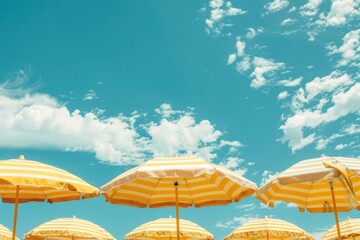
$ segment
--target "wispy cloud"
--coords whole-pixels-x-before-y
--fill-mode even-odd
[[[83,99],[84,101],[88,101],[93,100],[98,98],[96,92],[93,90],[88,90],[88,92],[84,95]]]
[[[277,12],[289,6],[289,1],[287,0],[273,0],[273,1],[266,4],[264,8],[266,9],[266,14],[268,14],[272,13]]]

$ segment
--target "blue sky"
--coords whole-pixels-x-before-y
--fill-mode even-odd
[[[291,2],[287,0],[247,1],[132,1],[64,1],[60,3],[45,1],[0,1],[0,159],[16,158],[21,154],[28,158],[57,166],[78,175],[98,188],[124,171],[153,157],[193,154],[231,169],[260,185],[272,176],[301,160],[322,155],[359,157],[360,109],[360,41],[359,0],[312,0]],[[76,216],[101,225],[118,239],[142,223],[175,214],[173,208],[141,209],[107,204],[102,196],[90,200],[51,204],[31,203],[20,205],[18,237],[40,224],[55,218]],[[252,218],[270,216],[287,220],[318,236],[334,223],[332,214],[316,214],[300,213],[291,205],[283,203],[272,209],[263,207],[259,201],[250,197],[237,204],[221,207],[214,207],[181,209],[181,217],[196,222],[214,234],[217,240],[223,238],[234,228]],[[0,207],[0,223],[11,228],[13,205],[2,203]],[[357,212],[340,213],[340,219],[357,216]]]

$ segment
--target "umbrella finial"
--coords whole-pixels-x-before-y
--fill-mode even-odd
[[[17,158],[20,160],[25,160],[25,159],[24,155],[21,155]]]

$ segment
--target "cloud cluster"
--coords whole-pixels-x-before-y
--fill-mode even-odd
[[[223,19],[226,17],[234,16],[244,14],[247,12],[243,10],[242,9],[233,7],[231,2],[230,1],[224,2],[224,0],[212,0],[209,2],[210,12],[210,17],[205,20],[206,26],[206,30],[208,33],[221,34],[221,30],[222,30],[224,26],[232,25],[228,23],[223,23]]]
[[[317,77],[305,85],[305,88],[300,88],[294,96],[292,100],[292,107],[294,111],[293,115],[286,119],[285,123],[280,128],[284,134],[282,138],[282,142],[287,142],[292,151],[294,152],[314,142],[317,138],[314,132],[305,135],[304,131],[314,129],[321,125],[335,121],[350,114],[358,114],[360,111],[360,83],[355,82],[347,73],[343,74],[337,71],[335,71],[330,74],[321,78]],[[339,137],[338,135],[334,135],[326,140],[322,140],[318,137],[318,143],[317,148],[322,149],[330,142]]]
[[[338,62],[337,66],[341,67],[346,66],[360,67],[360,29],[359,29],[348,32],[343,38],[343,44],[339,47],[337,47],[333,44],[328,45],[329,55],[341,54],[341,58]]]
[[[223,138],[223,134],[208,120],[196,121],[193,109],[189,108],[185,111],[175,110],[168,104],[163,104],[155,110],[153,121],[144,124],[144,114],[135,111],[129,116],[119,114],[115,116],[103,117],[104,110],[96,110],[89,112],[82,112],[78,109],[70,110],[68,106],[61,103],[55,98],[46,94],[33,92],[21,89],[24,81],[9,81],[0,85],[0,130],[2,134],[0,141],[0,147],[9,148],[56,149],[58,150],[90,152],[95,154],[97,159],[104,163],[120,165],[136,165],[143,162],[151,157],[156,156],[195,155],[209,161],[215,161],[242,174],[246,173],[246,168],[241,167],[243,160],[238,157],[239,153],[238,149],[243,146],[239,141],[229,141]],[[225,157],[219,156],[220,152],[225,154]]]

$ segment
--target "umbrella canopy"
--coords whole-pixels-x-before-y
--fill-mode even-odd
[[[299,239],[306,240],[313,240],[314,238],[304,230],[293,224],[284,220],[268,218],[262,218],[249,221],[236,229],[230,234],[223,239],[224,240],[269,240],[267,239],[276,240],[291,240]]]
[[[174,184],[178,183],[178,200],[179,206],[184,207],[194,206],[199,207],[217,205],[225,205],[234,201],[236,202],[254,193],[256,189],[256,184],[239,175],[227,169],[205,161],[195,157],[175,157],[173,158],[155,158],[120,175],[101,187],[101,192],[109,203],[128,205],[139,207],[148,207],[153,208],[167,206],[174,206],[176,202]]]
[[[23,156],[20,156],[19,159],[0,160],[0,196],[3,202],[15,203],[14,219],[13,234],[16,235],[16,224],[18,207],[18,203],[23,203],[31,201],[37,201],[39,202],[46,201],[50,203],[59,202],[89,198],[99,195],[99,190],[78,177],[66,171],[49,165],[34,161],[29,160],[25,160]]]
[[[300,211],[306,210],[310,212],[334,212],[337,223],[337,211],[343,212],[351,210],[355,208],[360,209],[360,204],[357,200],[360,195],[360,159],[336,157],[328,157],[322,156],[321,158],[317,158],[301,161],[292,166],[279,174],[257,190],[255,197],[259,199],[264,203],[272,207],[276,201],[283,201],[295,203],[298,207]]]
[[[47,239],[49,240],[53,239],[60,240],[58,239],[71,240],[115,240],[115,238],[103,228],[89,221],[74,217],[72,218],[61,218],[50,221],[42,224],[32,230],[24,235],[24,240],[43,240]]]
[[[12,236],[12,232],[7,228],[4,226],[0,224],[0,239],[3,240],[11,240]],[[16,240],[20,240],[17,238],[16,236]]]
[[[348,240],[359,240],[360,238],[360,218],[352,219],[348,218],[348,219],[339,223],[341,230],[341,239]],[[334,240],[338,239],[336,225],[333,226],[333,227],[329,229],[321,239],[324,240]]]
[[[176,211],[178,240],[180,239],[179,232],[179,206],[184,207],[194,206],[199,207],[217,205],[225,205],[234,201],[236,202],[254,193],[257,187],[256,184],[239,175],[227,169],[205,161],[196,157],[175,157],[173,158],[155,158],[139,166],[129,170],[112,180],[101,188],[101,192],[109,203],[128,205],[139,207],[151,207],[176,206]]]
[[[176,224],[176,219],[170,218],[161,218],[154,221],[148,222],[138,227],[129,233],[125,235],[125,240],[136,240],[147,239],[162,240],[175,239],[177,235]],[[196,240],[212,240],[214,239],[213,235],[200,226],[188,220],[180,219],[180,240],[189,240],[191,239]]]

